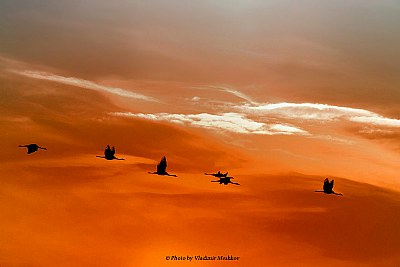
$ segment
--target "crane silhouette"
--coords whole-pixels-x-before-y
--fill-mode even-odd
[[[224,175],[221,177],[216,176],[212,174],[210,175],[212,175],[219,178],[219,180],[210,181],[213,182],[219,182],[217,183],[227,185],[229,184],[240,185],[239,183],[233,182],[230,180],[235,178],[233,177],[231,177],[227,176],[227,172],[226,174],[222,174],[219,172],[220,175]],[[210,174],[205,174],[208,175]]]
[[[169,176],[177,177],[177,175],[167,173],[166,169],[167,167],[167,163],[166,158],[167,157],[163,156],[157,166],[157,171],[155,172],[148,172],[149,174],[153,174]]]
[[[330,183],[328,178],[327,177],[324,181],[323,190],[317,190],[314,192],[319,192],[327,194],[331,194],[343,196],[343,194],[334,192],[333,190],[334,184],[334,180],[331,180]]]
[[[208,175],[213,176],[218,178],[227,177],[228,173],[229,172],[223,173],[222,174],[219,170],[217,173],[205,173],[205,175]]]
[[[37,149],[47,150],[47,148],[41,147],[39,145],[35,144],[29,144],[27,145],[19,145],[19,147],[26,147],[27,149],[27,154],[30,154],[35,152],[39,150]]]
[[[105,158],[107,160],[124,160],[124,158],[119,158],[115,157],[115,149],[114,145],[111,149],[109,145],[107,145],[104,151],[104,156],[97,156],[95,157],[101,158]]]

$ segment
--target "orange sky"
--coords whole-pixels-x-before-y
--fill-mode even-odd
[[[118,5],[107,1],[71,1],[60,3],[45,0],[25,1],[7,1],[0,2],[0,81],[1,169],[0,266],[299,266],[382,266],[399,265],[400,237],[400,195],[399,168],[400,142],[399,37],[398,30],[400,5],[392,1],[298,1],[200,1],[184,3],[177,1],[121,1]],[[227,255],[241,256],[238,262],[171,262],[164,260],[167,255]],[[212,183],[203,172],[229,171],[242,186],[225,186]],[[169,173],[177,174],[179,178],[148,176],[162,155],[167,156]],[[344,198],[312,193],[321,188],[324,177],[335,178],[335,191],[343,193]],[[122,161],[107,161],[96,158],[107,144],[114,145]],[[49,149],[29,155],[17,145],[36,143]]]

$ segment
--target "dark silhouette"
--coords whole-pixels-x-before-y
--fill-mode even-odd
[[[104,151],[104,156],[97,156],[95,157],[101,158],[105,158],[107,160],[124,160],[124,158],[119,158],[115,157],[115,150],[114,145],[111,149],[109,145],[107,145]]]
[[[208,174],[210,173],[205,173],[205,175],[210,175],[218,178],[227,177],[228,173],[229,172],[223,173],[222,174],[219,170],[217,173],[212,173]]]
[[[231,177],[225,176],[223,177],[219,177],[219,180],[213,181],[210,182],[219,182],[219,184],[223,184],[226,185],[230,183],[231,184],[240,185],[239,183],[233,182],[230,180],[235,178]]]
[[[328,178],[327,177],[324,181],[323,190],[317,190],[314,192],[321,192],[327,194],[333,194],[343,196],[343,194],[334,192],[333,189],[334,184],[334,180],[330,180],[332,181],[330,183]]]
[[[36,144],[30,144],[26,145],[19,145],[19,147],[27,147],[28,151],[27,150],[27,154],[30,154],[36,152],[38,149],[47,150],[47,148],[41,147]]]
[[[157,171],[155,172],[148,172],[149,174],[153,174],[169,176],[177,177],[177,175],[170,174],[166,172],[167,164],[166,158],[164,155],[159,163],[158,163],[157,167]]]

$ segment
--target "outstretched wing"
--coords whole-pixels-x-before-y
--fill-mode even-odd
[[[324,181],[323,190],[326,191],[330,191],[331,190],[330,183],[327,177]]]
[[[167,164],[166,158],[164,155],[161,160],[157,166],[157,172],[160,173],[164,173],[166,172]]]
[[[330,185],[330,189],[332,190],[334,186],[334,180],[331,180]]]

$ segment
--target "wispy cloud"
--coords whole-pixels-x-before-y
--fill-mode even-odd
[[[119,116],[133,117],[159,121],[164,121],[188,126],[222,130],[235,133],[266,135],[298,135],[348,144],[354,143],[353,141],[334,135],[327,135],[318,131],[312,127],[322,122],[327,123],[348,121],[346,122],[358,123],[364,127],[370,126],[387,128],[400,127],[400,120],[384,117],[374,112],[363,109],[316,103],[291,103],[287,102],[275,103],[257,103],[252,100],[252,103],[240,104],[221,104],[221,110],[226,112],[214,114],[207,113],[191,114],[160,113],[148,114],[141,113],[119,112],[112,113],[112,115]],[[236,95],[241,98],[251,101],[246,95],[234,90],[228,91]],[[312,128],[316,132],[309,132],[308,126]],[[199,97],[194,97],[193,100],[197,101]],[[220,86],[216,88],[222,90]],[[335,127],[332,123],[331,127]]]
[[[331,105],[314,103],[291,103],[283,102],[281,103],[275,103],[255,105],[250,105],[248,104],[240,106],[236,106],[235,109],[240,110],[245,113],[250,114],[260,114],[274,117],[297,120],[295,119],[307,120],[330,121],[345,120],[359,123],[389,127],[400,127],[400,119],[387,118],[369,110],[354,108]]]
[[[353,142],[342,138],[335,135],[337,129],[333,131],[331,135],[326,136],[326,134],[319,132],[317,128],[313,128],[312,132],[309,127],[318,126],[322,123],[328,127],[338,127],[329,123],[341,122],[354,123],[358,124],[363,128],[368,127],[373,129],[373,131],[386,131],[385,128],[397,132],[400,127],[400,119],[385,117],[375,112],[365,109],[317,103],[293,103],[289,102],[269,103],[258,103],[242,92],[227,86],[209,85],[210,86],[192,87],[192,88],[204,90],[217,90],[229,93],[248,102],[243,104],[222,102],[218,105],[219,109],[227,113],[239,114],[244,118],[250,118],[256,122],[268,125],[273,121],[280,125],[289,125],[297,129],[307,132],[307,136],[317,138],[329,140],[336,142],[347,143]],[[271,128],[267,129],[270,133]],[[213,103],[219,104],[217,101]]]
[[[228,93],[233,95],[248,102],[249,103],[254,105],[258,104],[258,103],[254,101],[248,96],[242,92],[231,88],[226,86],[209,85],[207,86],[203,86],[189,87],[193,89],[208,90],[216,90]]]
[[[229,105],[224,105],[221,107],[230,112],[232,111],[247,115],[260,115],[267,116],[270,118],[282,118],[288,120],[297,120],[293,123],[295,124],[299,123],[298,120],[314,120],[321,122],[338,121],[342,120],[377,126],[388,127],[400,127],[400,119],[388,118],[374,112],[364,109],[316,103],[292,103],[288,102],[272,103],[259,103],[253,100],[244,93],[226,86],[210,85],[209,86],[191,87],[196,89],[209,90],[213,89],[229,93],[236,96],[241,99],[246,100],[247,104],[237,105],[232,103]]]
[[[279,103],[274,103],[255,105],[247,105],[237,106],[237,108],[246,112],[260,113],[273,115],[296,119],[319,120],[334,120],[338,119],[342,117],[357,116],[371,116],[378,115],[368,110],[345,107],[324,104],[312,103],[292,103],[283,102]]]
[[[386,118],[379,115],[375,115],[377,116],[366,116],[352,117],[348,120],[355,122],[363,123],[373,125],[379,126],[396,127],[400,127],[400,120],[398,119],[396,119]]]
[[[78,87],[86,89],[104,92],[124,97],[132,98],[146,101],[159,102],[155,98],[151,97],[141,94],[133,92],[128,90],[115,87],[110,87],[98,84],[91,81],[86,80],[73,77],[66,77],[45,72],[33,71],[26,70],[24,71],[17,71],[13,70],[12,72],[17,74],[31,78],[49,81],[60,83],[64,84]]]
[[[166,121],[178,124],[205,128],[222,130],[236,133],[247,134],[272,135],[308,135],[308,132],[304,130],[291,125],[275,123],[276,124],[267,124],[262,122],[258,122],[247,118],[242,114],[234,113],[212,114],[205,113],[195,114],[178,114],[162,113],[150,114],[123,112],[115,112],[110,115],[140,118],[161,121]]]

